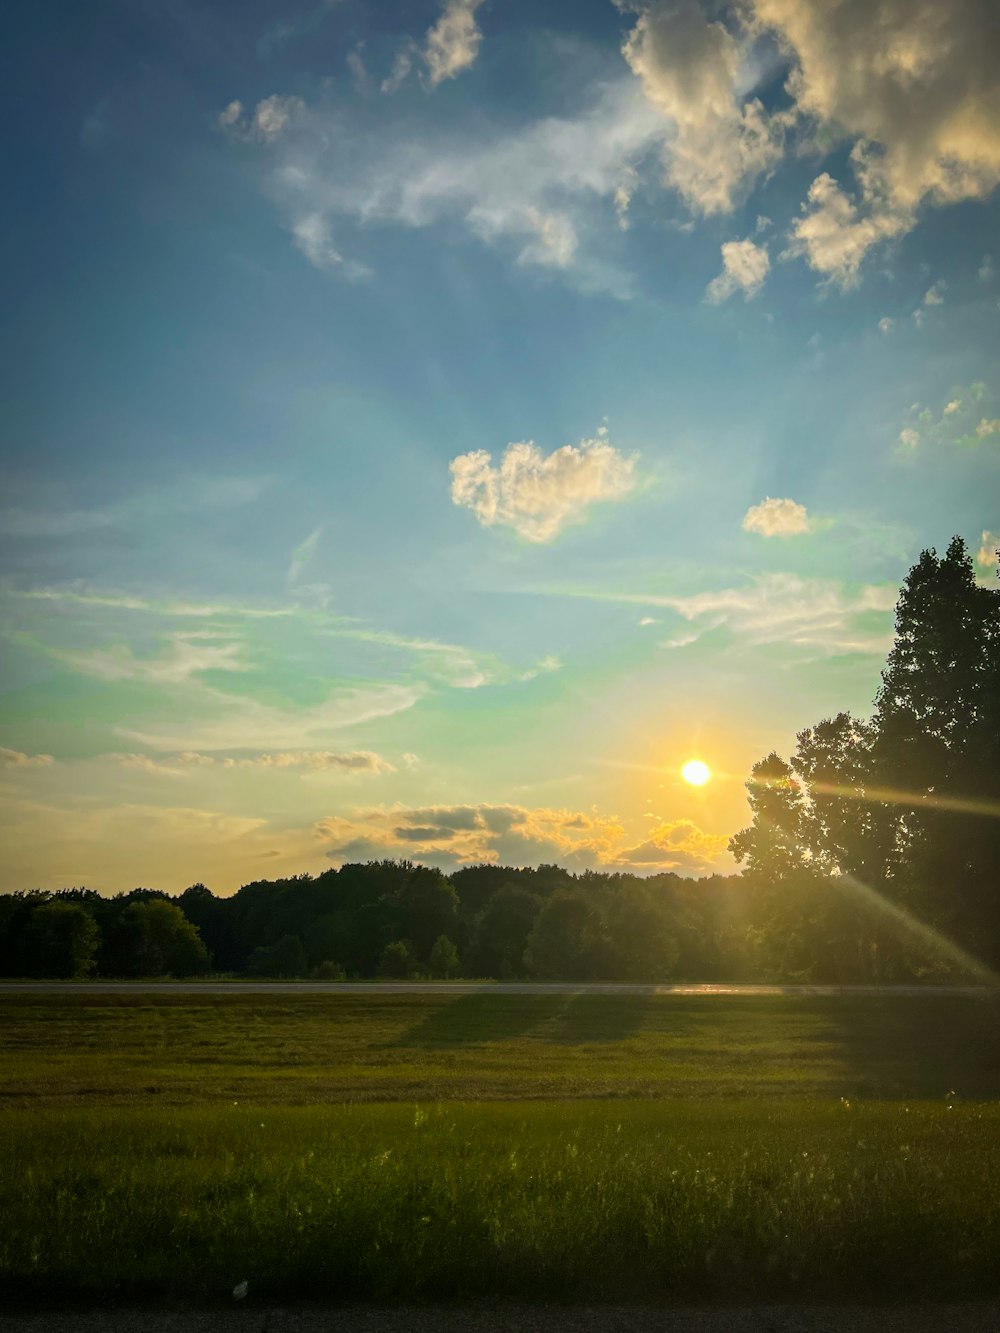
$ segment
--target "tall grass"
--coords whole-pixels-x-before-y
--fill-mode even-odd
[[[244,1279],[253,1298],[404,1299],[478,1297],[539,1298],[969,1296],[996,1292],[1000,1265],[1000,1108],[994,1105],[801,1103],[728,1101],[395,1105],[312,1108],[229,1105],[167,1111],[120,1107],[7,1113],[0,1124],[0,1273],[7,1298],[222,1300]]]

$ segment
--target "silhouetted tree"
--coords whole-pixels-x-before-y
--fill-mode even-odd
[[[90,976],[95,969],[100,939],[100,932],[91,914],[77,902],[55,898],[37,905],[32,911],[25,933],[26,951],[29,968],[36,976],[78,979]]]
[[[476,923],[475,942],[473,953],[473,971],[478,975],[505,978],[521,974],[524,966],[524,954],[529,936],[541,907],[541,900],[535,895],[507,881],[494,893]]]
[[[115,956],[119,960],[120,974],[135,976],[190,976],[209,971],[210,958],[196,928],[190,923],[177,905],[163,898],[150,896],[143,900],[130,902],[121,913],[116,929]]]
[[[592,975],[602,942],[599,919],[592,903],[580,892],[558,890],[544,903],[528,938],[524,959],[527,970],[536,977],[555,980],[584,980]]]

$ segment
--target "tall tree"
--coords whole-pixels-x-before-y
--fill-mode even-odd
[[[914,908],[991,966],[1000,967],[1000,884],[996,873],[1000,858],[1000,592],[980,585],[964,542],[956,536],[941,558],[933,549],[924,551],[905,581],[897,607],[895,644],[889,655],[875,706],[876,755],[885,784],[893,790],[901,821],[902,864],[899,885]]]

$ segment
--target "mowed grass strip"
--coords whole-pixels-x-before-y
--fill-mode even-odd
[[[0,1280],[7,1301],[229,1301],[234,1284],[248,1281],[251,1300],[516,1298],[576,1300],[965,1297],[995,1295],[1000,1267],[1000,1107],[980,1104],[730,1102],[557,1103],[419,1106],[126,1108],[8,1113],[2,1120],[0,1191]]]
[[[995,1000],[923,995],[912,997],[679,997],[593,995],[167,995],[82,994],[0,996],[0,1104],[9,1108],[158,1102],[172,1106],[250,1101],[263,1104],[558,1098],[792,1097],[941,1098],[954,1089],[964,1099],[1000,1098],[1000,1007]]]

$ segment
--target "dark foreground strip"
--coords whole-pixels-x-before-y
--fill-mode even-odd
[[[913,1306],[772,1306],[748,1308],[600,1307],[529,1306],[392,1308],[346,1307],[333,1310],[262,1310],[245,1307],[215,1312],[157,1312],[124,1309],[66,1313],[0,1315],[0,1333],[943,1333],[995,1333],[1000,1327],[1000,1305],[939,1305]]]

